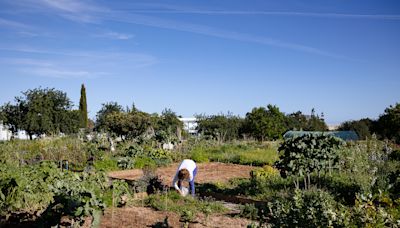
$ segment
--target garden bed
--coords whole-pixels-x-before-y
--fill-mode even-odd
[[[144,207],[131,207],[127,208],[110,208],[106,210],[102,219],[100,227],[106,228],[119,227],[182,227],[182,222],[180,222],[180,217],[176,213],[164,211],[156,211],[150,208]],[[210,216],[206,219],[204,215],[200,214],[196,218],[194,222],[190,223],[189,227],[227,227],[245,227],[252,222],[251,221],[243,218],[234,218],[223,214]]]
[[[233,178],[250,178],[250,171],[254,169],[254,167],[250,166],[231,164],[222,163],[216,162],[210,162],[208,163],[201,163],[197,164],[198,168],[198,172],[194,182],[199,183],[205,183],[226,182]],[[108,173],[108,176],[115,179],[136,180],[140,179],[144,175],[142,169],[131,169],[133,170],[114,171]],[[159,176],[165,185],[170,185],[175,174],[176,170],[179,165],[180,164],[176,163],[169,166],[165,167],[158,168],[154,173]]]

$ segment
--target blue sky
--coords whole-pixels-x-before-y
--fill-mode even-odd
[[[308,115],[313,107],[317,113],[323,112],[327,122],[333,124],[366,117],[377,118],[388,106],[400,101],[400,2],[396,1],[337,0],[321,1],[239,1],[235,0],[203,1],[148,1],[26,0],[10,1],[0,0],[0,104],[11,101],[23,91],[41,86],[64,90],[75,104],[79,104],[80,84],[86,84],[89,114],[93,118],[104,102],[115,101],[127,107],[134,103],[138,108],[149,113],[160,112],[165,108],[170,108],[178,114],[187,117],[197,113],[214,114],[230,112],[243,116],[254,107],[276,104],[285,114],[299,110]]]

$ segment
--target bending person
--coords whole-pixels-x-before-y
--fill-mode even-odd
[[[184,181],[188,181],[190,186],[190,192],[194,197],[195,195],[195,191],[194,180],[197,173],[197,168],[196,164],[193,160],[187,159],[186,159],[181,162],[173,179],[173,180],[172,184],[177,191],[182,195],[186,194],[182,191],[182,182]]]

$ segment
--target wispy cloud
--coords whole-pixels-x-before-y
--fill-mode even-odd
[[[13,29],[20,30],[32,29],[34,27],[25,24],[23,23],[18,22],[6,19],[0,18],[0,27],[4,27]]]
[[[69,20],[82,23],[99,23],[99,18],[96,14],[106,13],[107,9],[100,6],[96,4],[90,3],[84,0],[22,0],[14,4],[19,5],[24,8],[30,12],[34,12],[35,11],[43,13],[47,13],[56,14]]]
[[[128,11],[132,13],[149,14],[194,14],[217,15],[255,15],[278,16],[306,17],[334,18],[338,18],[361,19],[368,19],[391,20],[400,20],[400,15],[392,14],[356,14],[334,13],[324,13],[302,12],[280,11],[238,11],[216,10],[142,10],[121,10],[126,12]]]
[[[108,19],[122,22],[142,25],[187,32],[233,40],[256,43],[293,50],[325,56],[340,59],[355,60],[344,56],[332,53],[309,46],[279,40],[266,37],[243,33],[226,30],[208,26],[163,19],[159,19],[159,18],[140,15],[131,15],[131,14],[124,17],[120,16],[116,17],[109,17]]]
[[[56,9],[73,13],[77,13],[81,12],[86,11],[93,8],[93,6],[86,5],[83,1],[63,0],[39,0],[40,3],[48,6],[52,8]]]
[[[138,14],[126,13],[93,5],[79,3],[73,4],[66,4],[63,0],[61,5],[56,5],[47,3],[51,0],[40,0],[45,3],[50,7],[55,7],[66,12],[74,12],[68,16],[78,17],[72,20],[81,20],[82,13],[91,18],[97,17],[101,20],[110,21],[116,21],[126,23],[136,24],[160,28],[181,31],[199,34],[209,36],[246,42],[258,43],[261,44],[309,53],[329,57],[343,59],[351,59],[337,54],[328,52],[314,47],[290,42],[283,41],[276,39],[249,34],[226,30],[209,26],[190,23],[173,20],[161,19],[161,18],[146,16]],[[124,35],[115,33],[111,33],[107,35],[111,38],[123,39],[127,39],[131,37]],[[107,13],[98,14],[100,11],[107,12]]]
[[[44,67],[48,67],[53,66],[53,63],[52,63],[48,61],[41,60],[28,58],[0,58],[0,64],[6,65],[10,65],[29,66],[33,66]]]
[[[15,48],[12,47],[8,48],[0,47],[0,50],[11,52],[23,52],[25,56],[28,55],[31,57],[22,58],[6,57],[0,58],[0,66],[9,68],[27,74],[47,77],[71,79],[76,78],[96,78],[110,75],[125,71],[132,72],[138,69],[148,67],[157,63],[159,61],[154,56],[138,53],[112,51],[94,52],[70,51],[56,51],[44,49],[27,47]]]
[[[144,14],[193,14],[216,15],[254,15],[277,16],[304,17],[338,18],[361,19],[368,19],[391,20],[400,20],[400,14],[364,14],[348,13],[326,12],[312,12],[290,11],[281,11],[245,10],[229,10],[207,9],[201,9],[193,7],[181,5],[166,4],[158,3],[147,3],[134,3],[125,9],[121,9],[118,11],[125,12]]]
[[[244,33],[205,25],[189,23],[176,20],[171,20],[134,13],[134,11],[120,11],[93,4],[86,1],[68,0],[39,0],[40,4],[44,7],[55,10],[57,14],[69,20],[86,23],[90,23],[102,21],[113,21],[125,23],[134,24],[166,29],[180,31],[233,40],[255,43],[313,54],[328,57],[341,59],[354,60],[345,56],[318,48],[294,42],[285,41],[268,37]],[[299,16],[314,16],[345,17],[358,17],[373,18],[374,15],[329,14],[317,13],[281,12],[255,11],[221,11],[197,10],[181,8],[173,6],[172,7],[161,5],[156,7],[161,7],[162,11],[188,13],[219,14],[253,14],[276,15]],[[101,35],[108,38],[117,39],[129,39],[133,37],[128,34],[124,34],[113,32],[109,32]],[[375,15],[375,17],[382,18],[397,18],[397,15]],[[143,11],[143,13],[148,12],[158,12],[159,10],[153,8],[148,11]]]
[[[102,72],[98,72],[80,71],[74,71],[63,69],[57,68],[53,68],[40,67],[36,68],[22,68],[20,71],[24,73],[27,73],[44,77],[59,78],[67,79],[76,78],[95,78],[106,73]]]
[[[120,33],[116,32],[109,31],[111,32],[107,32],[97,35],[94,36],[108,38],[110,39],[123,40],[128,40],[133,38],[135,36],[131,34]]]

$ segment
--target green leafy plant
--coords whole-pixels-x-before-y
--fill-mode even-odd
[[[283,177],[290,176],[294,176],[304,179],[304,187],[306,188],[310,187],[311,181],[311,173],[317,173],[318,177],[322,173],[332,172],[333,168],[338,164],[339,158],[337,150],[343,143],[340,139],[330,136],[309,134],[302,136],[288,139],[283,142],[279,149],[282,153],[280,155],[280,159],[276,164],[277,168],[281,170]],[[299,188],[299,181],[297,178],[295,182],[296,188]]]

